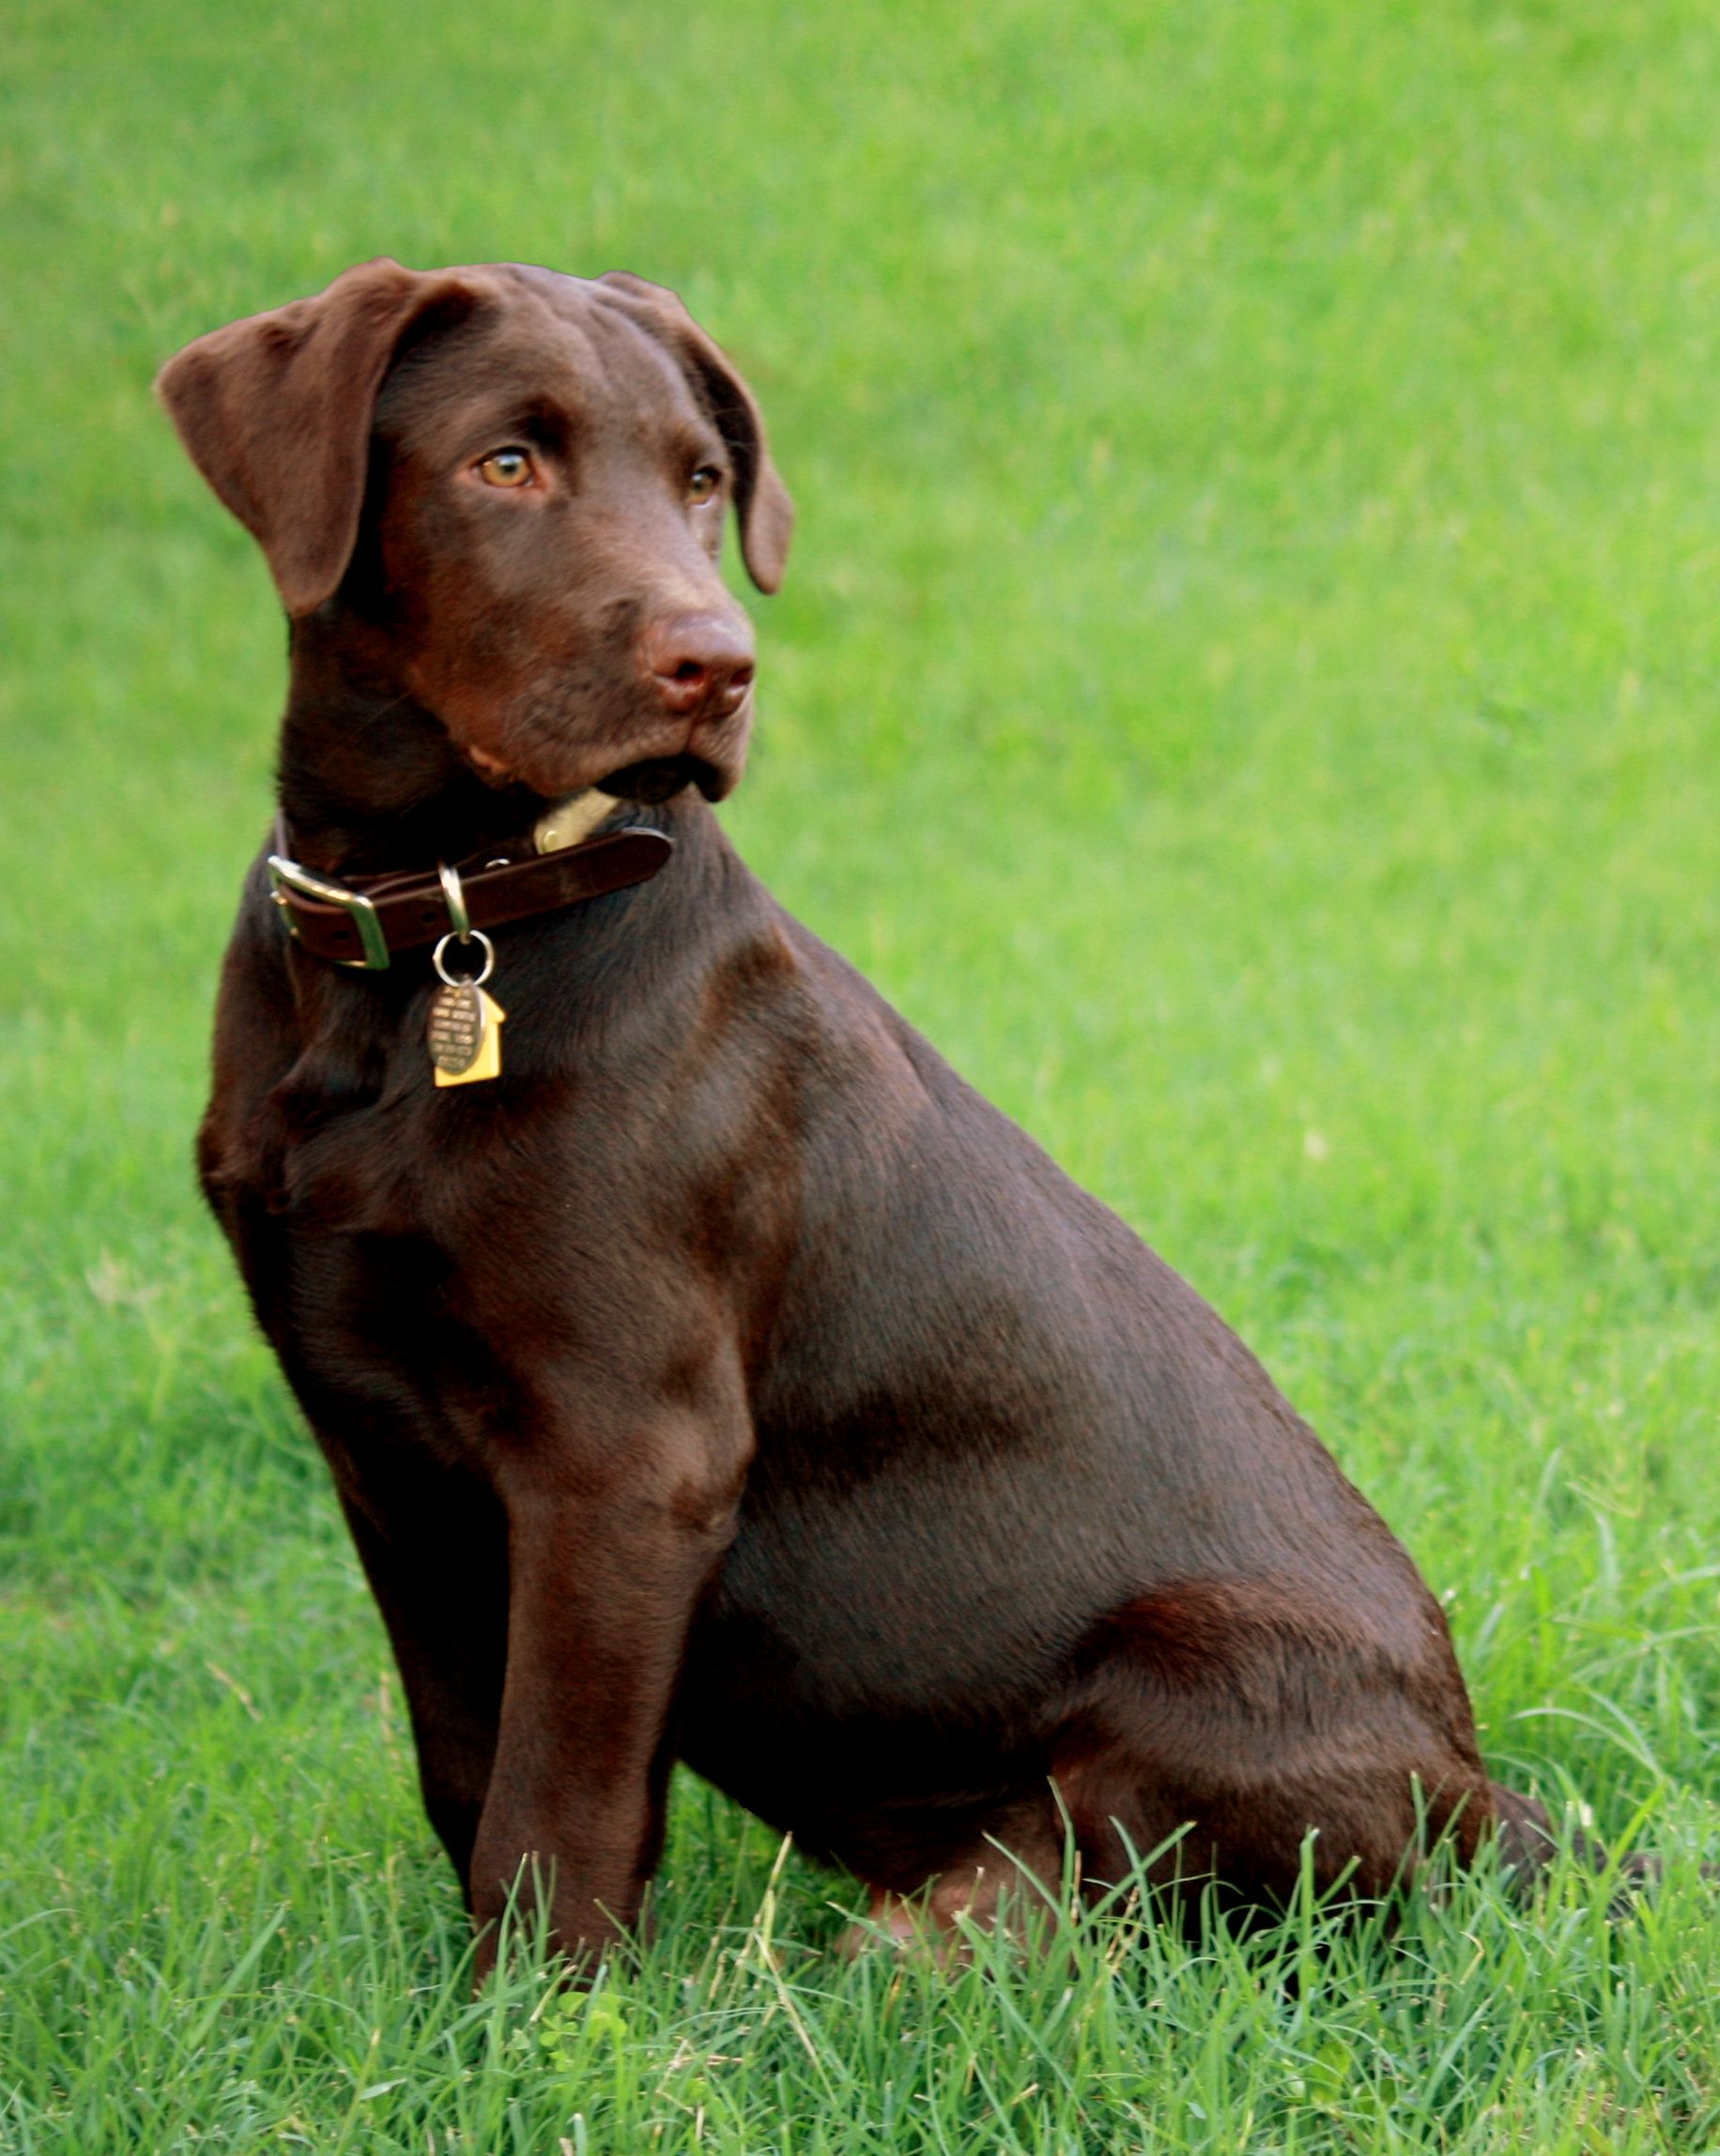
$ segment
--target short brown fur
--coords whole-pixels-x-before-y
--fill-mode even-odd
[[[506,265],[420,274],[376,262],[310,298],[202,338],[163,370],[161,391],[195,463],[268,555],[294,629],[279,790],[295,850],[325,872],[424,869],[528,831],[550,801],[605,781],[678,848],[657,880],[499,932],[496,991],[508,1010],[504,1075],[489,1086],[435,1091],[422,1040],[431,977],[421,954],[376,975],[338,971],[288,944],[254,866],[223,971],[201,1174],[267,1332],[321,1444],[400,1662],[431,1816],[485,1928],[529,1858],[546,1868],[561,1944],[589,1952],[635,1918],[660,1848],[665,1781],[677,1756],[875,1889],[881,1912],[934,1879],[933,1922],[996,1906],[1000,1841],[1040,1875],[1057,1864],[1067,1815],[1089,1882],[1186,1828],[1175,1861],[1267,1901],[1291,1889],[1312,1827],[1320,1876],[1382,1891],[1441,1825],[1469,1852],[1497,1822],[1531,1856],[1545,1821],[1488,1783],[1444,1616],[1403,1550],[1234,1336],[1123,1224],[1073,1184],[747,874],[706,805],[739,779],[751,716],[751,632],[715,569],[725,503],[760,586],[780,580],[791,517],[750,391],[671,296],[629,277],[585,282]],[[534,477],[514,494],[483,478],[484,457],[515,444]]]

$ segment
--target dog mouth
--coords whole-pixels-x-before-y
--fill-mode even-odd
[[[592,781],[597,789],[616,799],[655,806],[694,785],[708,801],[719,801],[730,788],[730,779],[713,761],[689,752],[637,760]],[[459,745],[461,754],[470,768],[491,787],[502,787],[531,783],[517,769],[493,754],[468,743]]]
[[[728,789],[723,774],[709,760],[689,753],[639,760],[596,780],[597,789],[615,798],[653,805],[660,803],[694,785],[707,800],[715,801]]]

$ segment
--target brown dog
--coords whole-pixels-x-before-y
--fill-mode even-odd
[[[714,567],[730,503],[754,582],[778,584],[791,520],[750,392],[668,293],[622,275],[586,282],[516,266],[413,273],[383,260],[347,272],[319,297],[214,331],[168,363],[159,388],[196,466],[263,545],[293,624],[273,898],[261,860],[248,881],[223,976],[201,1172],[264,1325],[324,1450],[400,1662],[429,1811],[484,1927],[529,1858],[545,1867],[560,1941],[576,1953],[633,1919],[658,1854],[666,1781],[675,1757],[872,1887],[881,1918],[929,1881],[935,1916],[995,1908],[1004,1849],[1054,1880],[1068,1820],[1089,1882],[1190,1827],[1159,1873],[1213,1871],[1250,1901],[1283,1895],[1313,1827],[1317,1878],[1378,1893],[1441,1830],[1467,1855],[1496,1829],[1516,1858],[1546,1846],[1540,1809],[1489,1784],[1442,1613],[1401,1547],[1221,1321],[1105,1208],[1082,1191],[749,877],[706,807],[738,781],[751,717],[752,635]],[[497,924],[494,995],[507,1014],[499,1076],[475,1084],[432,1082],[430,940]]]

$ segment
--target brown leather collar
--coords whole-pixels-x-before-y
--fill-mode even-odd
[[[272,895],[295,939],[320,959],[350,967],[384,971],[396,952],[434,943],[453,927],[439,867],[426,872],[402,872],[341,879],[304,867],[288,857],[284,827],[278,824],[275,851],[268,856]],[[514,860],[505,846],[455,865],[470,927],[483,931],[646,881],[664,868],[675,848],[669,836],[647,826],[629,826],[564,849]]]

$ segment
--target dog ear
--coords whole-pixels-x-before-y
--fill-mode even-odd
[[[334,593],[346,573],[357,537],[369,465],[369,442],[376,394],[407,332],[433,310],[464,319],[481,297],[456,276],[411,271],[386,257],[347,269],[321,294],[228,325],[199,338],[170,359],[158,375],[155,388],[193,463],[224,506],[258,539],[289,617],[307,615]]]
[[[771,460],[759,407],[746,383],[691,316],[674,292],[624,272],[611,271],[595,282],[624,300],[627,316],[671,350],[708,409],[734,461],[737,512],[743,558],[755,587],[767,593],[776,591],[782,580],[793,523],[793,504]]]

